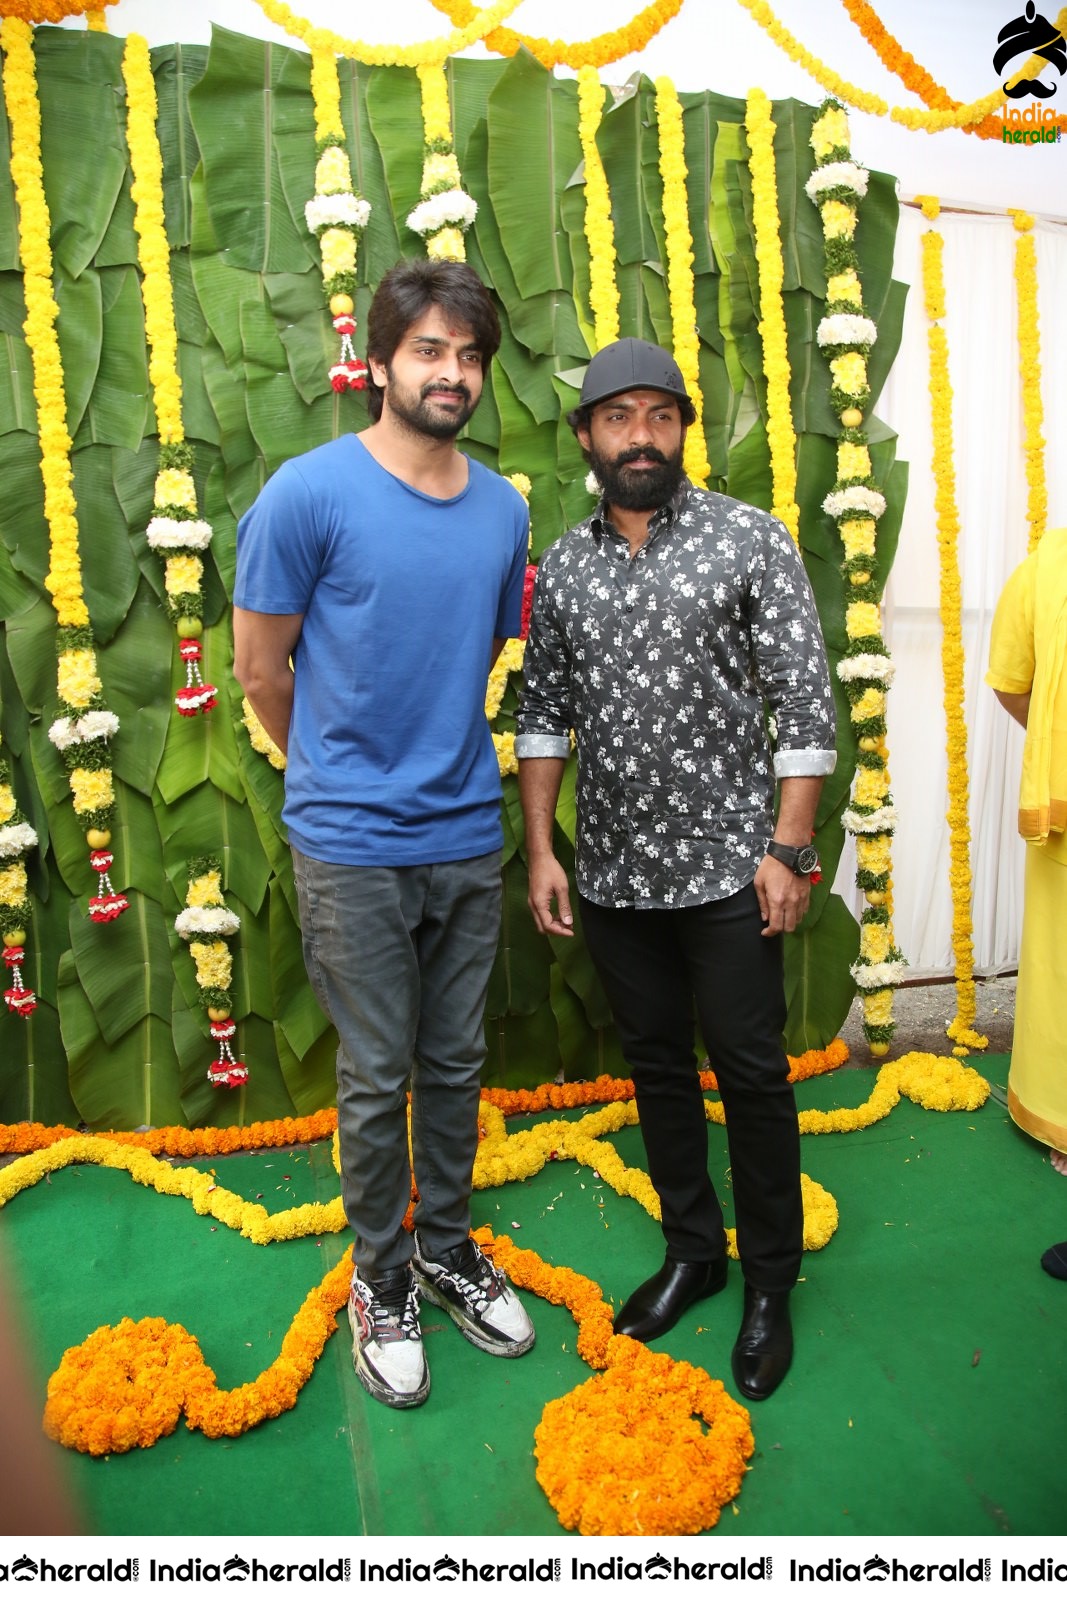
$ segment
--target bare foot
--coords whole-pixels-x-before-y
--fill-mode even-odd
[[[1055,1149],[1050,1148],[1049,1153],[1050,1162],[1055,1171],[1062,1175],[1067,1176],[1067,1155]]]

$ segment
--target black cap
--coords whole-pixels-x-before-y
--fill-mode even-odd
[[[581,406],[591,406],[630,389],[653,389],[673,395],[680,399],[688,399],[682,374],[676,360],[665,350],[649,342],[634,338],[623,338],[605,347],[594,356],[585,373],[580,396]]]

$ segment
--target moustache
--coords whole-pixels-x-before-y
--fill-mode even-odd
[[[454,385],[445,384],[438,381],[424,386],[421,392],[422,399],[426,399],[438,394],[455,394],[466,400],[470,400],[470,392],[467,386],[461,383]]]
[[[615,460],[614,465],[618,468],[637,461],[646,461],[665,466],[670,464],[667,457],[655,447],[633,447],[619,455]]]

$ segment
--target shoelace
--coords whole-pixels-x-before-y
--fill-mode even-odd
[[[442,1275],[455,1286],[462,1296],[476,1311],[481,1312],[499,1296],[505,1285],[504,1274],[492,1265],[476,1247],[471,1246],[469,1255],[465,1251],[464,1262],[456,1264]]]
[[[380,1342],[382,1338],[392,1341],[421,1337],[418,1319],[418,1296],[417,1291],[413,1285],[405,1290],[391,1290],[385,1296],[373,1292],[367,1309],[375,1337]]]

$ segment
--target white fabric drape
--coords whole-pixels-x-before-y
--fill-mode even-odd
[[[1014,274],[1016,231],[1010,218],[945,213],[934,224],[943,235],[947,333],[952,388],[965,658],[965,708],[971,788],[970,816],[975,970],[979,973],[1010,969],[1017,961],[1021,914],[1023,847],[1015,828],[1022,734],[984,684],[993,611],[1006,579],[1026,554],[1028,533]],[[884,633],[898,670],[889,698],[888,729],[892,788],[900,818],[894,849],[894,916],[897,941],[916,976],[952,974],[953,965],[945,738],[939,607],[939,565],[933,479],[926,314],[922,290],[921,235],[929,225],[918,210],[904,206],[898,233],[894,276],[911,285],[900,351],[876,410],[899,435],[898,456],[910,464],[909,492],[899,548],[886,596]],[[1050,527],[1067,523],[1067,460],[1057,444],[1067,433],[1067,227],[1038,220],[1035,230]],[[858,913],[863,902],[850,884],[855,855],[848,849],[835,885]]]

